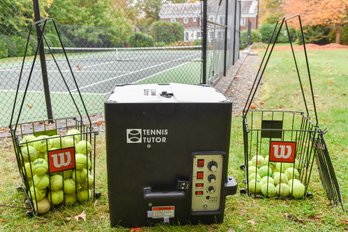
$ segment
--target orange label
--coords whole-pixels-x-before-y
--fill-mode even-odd
[[[270,147],[269,160],[272,162],[279,162],[294,163],[295,161],[296,146],[296,142],[291,142],[275,141],[271,141],[270,143]]]
[[[58,149],[56,150],[48,151],[48,160],[50,168],[50,173],[58,172],[66,170],[75,168],[75,147],[70,147],[68,148]]]

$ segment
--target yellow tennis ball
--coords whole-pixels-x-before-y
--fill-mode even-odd
[[[53,204],[51,205],[58,205],[62,203],[64,199],[64,194],[63,190],[60,190],[56,191],[52,191],[48,193],[48,197],[49,201]]]
[[[68,179],[72,177],[72,174],[73,170],[65,170],[67,171],[63,171],[63,177],[64,179]]]
[[[37,139],[34,135],[26,135],[28,136],[24,136],[20,142],[21,143],[29,143]]]
[[[48,169],[48,163],[45,159],[41,158],[39,158],[35,160],[32,165],[33,174],[36,175],[42,175],[46,173],[47,173]]]
[[[51,139],[49,139],[51,142],[52,149],[58,149],[63,148],[65,143],[65,139],[62,137],[58,135],[51,136]]]
[[[72,174],[72,179],[76,180],[75,181],[75,182],[80,183],[84,182],[85,180],[86,182],[87,176],[87,169],[81,169],[79,170],[73,171]]]
[[[27,178],[30,179],[32,178],[32,164],[30,162],[26,162],[24,167]]]
[[[42,152],[42,153],[47,151],[51,149],[52,145],[52,144],[49,138],[50,138],[49,136],[45,135],[41,135],[36,138],[36,140],[33,145],[34,145],[34,146],[38,152]]]
[[[31,146],[23,146],[21,150],[22,155],[24,162],[31,162],[37,159],[38,155],[37,150],[36,151],[35,147]]]
[[[81,132],[79,130],[75,129],[71,129],[67,131],[66,135],[73,135],[68,137],[72,137],[75,141],[76,142],[82,141],[81,140]]]
[[[52,177],[51,175],[51,180],[50,189],[53,191],[61,190],[63,186],[63,177],[60,175],[53,175]]]
[[[33,183],[36,188],[41,189],[46,189],[48,187],[49,183],[49,178],[48,174],[43,174],[45,175],[34,175],[33,178]]]
[[[33,202],[35,210],[41,215],[47,213],[51,208],[51,204],[49,200],[47,199],[49,198],[45,198],[41,200],[36,203],[36,201]]]
[[[85,181],[81,183],[80,184],[81,188],[88,189],[88,188],[92,188],[94,185],[94,179],[93,175],[89,174],[88,177],[89,178]]]
[[[76,154],[75,155],[75,165],[76,169],[80,169],[87,168],[88,162],[87,156],[83,155],[85,154],[80,154],[78,153]]]
[[[77,199],[79,202],[83,202],[88,201],[89,197],[89,190],[85,189],[81,189],[81,190],[77,192]]]
[[[64,137],[64,143],[63,148],[74,147],[75,143],[73,138],[71,137]]]
[[[77,143],[75,147],[76,149],[76,153],[78,153],[86,155],[90,153],[92,149],[92,147],[89,141],[83,140],[81,140],[81,141]]]
[[[76,203],[77,199],[76,198],[76,194],[74,193],[72,194],[65,194],[64,197],[64,204],[70,206]]]
[[[70,178],[71,179],[68,179],[64,180],[64,193],[66,194],[70,194],[75,192],[76,190],[76,184],[74,180]]]
[[[46,189],[39,189],[34,186],[32,186],[31,188],[30,186],[30,191],[32,199],[33,200],[39,201],[43,199],[44,197],[45,199],[46,193]]]

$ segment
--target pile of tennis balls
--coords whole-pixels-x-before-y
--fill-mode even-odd
[[[79,202],[84,202],[88,200],[91,194],[90,190],[94,185],[94,178],[91,171],[91,161],[88,157],[92,149],[90,142],[83,140],[80,131],[76,129],[71,129],[63,136],[51,136],[43,135],[36,137],[32,135],[25,136],[21,141],[22,146],[21,150],[24,163],[23,169],[30,188],[30,192],[35,210],[40,214],[47,213],[53,206],[62,204],[69,206]],[[47,151],[63,148],[73,147],[75,144],[75,164],[76,168],[56,173],[48,174],[48,160]]]
[[[257,195],[261,194],[266,197],[292,197],[296,199],[303,198],[305,194],[305,187],[299,179],[300,175],[299,168],[299,161],[297,160],[293,163],[269,162],[269,156],[264,157],[260,155],[254,155],[248,163],[248,184],[249,192],[253,194]]]

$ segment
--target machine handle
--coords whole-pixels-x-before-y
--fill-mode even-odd
[[[152,192],[152,191],[151,187],[144,187],[143,191],[144,193],[144,198],[145,200],[149,200],[168,199],[184,199],[186,195],[185,192],[186,191],[166,191]]]

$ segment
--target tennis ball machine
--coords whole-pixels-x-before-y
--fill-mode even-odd
[[[153,225],[159,223],[182,224],[195,224],[200,223],[207,224],[223,222],[226,195],[236,194],[237,184],[233,177],[227,177],[232,104],[227,98],[211,87],[197,85],[171,84],[162,85],[154,84],[128,85],[116,86],[114,90],[105,103],[106,141],[109,205],[111,226],[121,226],[132,227]]]

